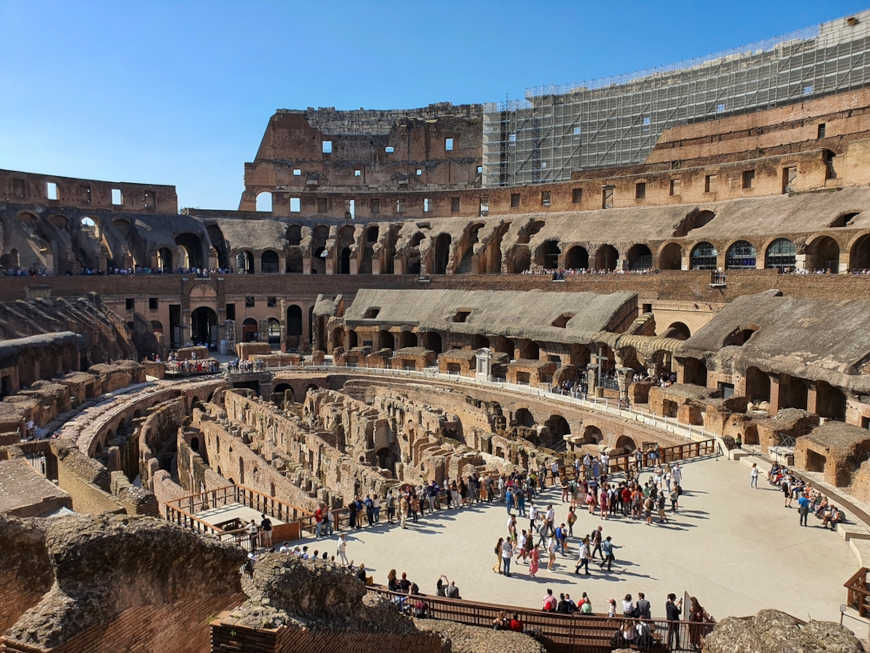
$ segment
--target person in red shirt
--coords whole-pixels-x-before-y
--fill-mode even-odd
[[[315,521],[315,537],[318,538],[321,536],[321,530],[323,526],[323,511],[322,506],[318,506],[317,510],[316,510],[314,515]]]
[[[523,625],[519,618],[517,613],[514,613],[510,621],[509,627],[511,631],[519,632],[523,632]]]
[[[551,612],[555,612],[557,604],[557,601],[553,594],[551,589],[547,588],[547,594],[544,600],[542,608],[544,611]]]

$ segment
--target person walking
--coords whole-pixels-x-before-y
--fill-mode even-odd
[[[607,566],[607,571],[611,573],[611,566],[615,559],[613,552],[613,544],[610,536],[607,536],[602,543],[601,547],[604,554],[604,558],[600,564],[600,565],[603,570],[605,563]]]
[[[336,555],[338,559],[340,559],[346,567],[349,563],[346,554],[347,545],[346,538],[345,534],[340,534],[338,539]]]
[[[568,531],[569,536],[573,537],[573,526],[577,519],[577,515],[573,506],[569,508],[569,512],[567,517]]]
[[[604,556],[602,552],[602,526],[599,525],[592,533],[592,550],[590,556],[593,560],[597,552],[603,561],[604,560]]]
[[[392,493],[392,490],[389,490],[387,494],[387,511],[388,521],[391,525],[395,516],[395,499]]]
[[[493,567],[493,572],[501,574],[502,570],[502,547],[504,540],[503,536],[499,538],[495,547],[494,552],[497,558],[496,563]]]
[[[532,578],[536,575],[539,569],[540,550],[537,545],[534,545],[529,555],[529,574]]]
[[[580,545],[580,549],[578,561],[575,567],[575,574],[580,574],[580,568],[583,567],[586,575],[589,575],[588,565],[589,561],[589,538],[587,537],[583,539]]]
[[[247,531],[250,545],[250,549],[252,553],[256,551],[258,538],[258,528],[254,520],[251,518]]]
[[[810,502],[809,498],[805,494],[801,494],[798,500],[799,522],[801,526],[806,527],[807,523],[808,515],[810,511]]]
[[[505,538],[502,544],[502,562],[503,572],[505,576],[510,577],[510,565],[513,553],[513,547],[510,538]]]
[[[759,471],[756,463],[753,463],[750,474],[750,487],[757,489],[758,487],[758,481]]]
[[[401,528],[405,529],[407,528],[406,524],[409,508],[408,497],[405,495],[403,495],[400,500],[400,522]]]
[[[320,538],[324,520],[323,513],[323,506],[321,503],[318,507],[314,514],[315,526],[315,538]]]
[[[547,566],[548,570],[553,570],[555,566],[556,554],[556,536],[554,535],[549,538],[547,545],[548,557],[548,562]]]

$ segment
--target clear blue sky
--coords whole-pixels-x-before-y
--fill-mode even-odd
[[[739,0],[712,5],[702,1],[593,2],[467,1],[445,2],[180,2],[158,1],[135,2],[0,0],[0,90],[0,168],[100,179],[177,184],[180,207],[236,208],[243,185],[243,163],[253,158],[270,115],[278,108],[333,106],[344,109],[415,107],[438,101],[469,103],[521,97],[526,87],[547,83],[566,83],[641,70],[716,52],[785,33],[866,8],[863,2]]]

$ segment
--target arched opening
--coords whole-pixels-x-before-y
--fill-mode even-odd
[[[292,273],[299,274],[303,272],[303,258],[301,253],[296,247],[287,253],[286,264],[285,268],[287,273]]]
[[[662,335],[663,337],[672,338],[680,340],[687,340],[692,336],[689,328],[684,322],[675,322],[670,324]]]
[[[529,410],[525,408],[518,408],[514,414],[514,421],[516,425],[531,428],[536,424],[533,416]]]
[[[203,256],[203,249],[201,240],[197,235],[190,233],[184,233],[176,236],[175,241],[176,245],[182,247],[188,260],[184,262],[183,268],[201,268],[205,267]]]
[[[615,449],[620,453],[632,453],[637,447],[635,441],[630,437],[626,435],[621,435],[616,442]]]
[[[227,245],[221,230],[216,224],[207,225],[207,232],[211,245],[217,252],[218,265],[221,269],[228,270],[230,267],[230,263]]]
[[[612,271],[616,269],[618,258],[618,252],[614,246],[607,244],[598,247],[595,256],[595,269],[601,271]]]
[[[157,267],[160,272],[167,273],[171,273],[173,269],[173,263],[171,249],[164,247],[158,249],[157,254]]]
[[[567,252],[565,258],[565,268],[574,270],[588,269],[589,263],[589,257],[588,252],[584,247],[577,245],[570,248]]]
[[[547,430],[547,436],[541,444],[555,450],[560,450],[565,448],[564,437],[570,434],[570,429],[567,420],[561,415],[556,414],[550,416],[545,423]]]
[[[356,332],[352,330],[348,330],[347,334],[348,336],[348,346],[350,350],[359,346],[358,340],[358,336]]]
[[[474,245],[479,242],[478,232],[484,227],[484,223],[472,223],[466,228],[466,232],[463,238],[465,244],[463,253],[459,258],[459,262],[455,269],[455,274],[464,274],[474,272],[473,267]]]
[[[287,346],[290,348],[298,348],[301,343],[301,337],[303,332],[302,311],[300,306],[294,304],[287,307],[286,312],[286,324]]]
[[[683,378],[683,382],[687,384],[707,387],[707,370],[704,360],[692,358],[687,358],[683,360],[683,367],[684,373]]]
[[[235,257],[236,263],[236,271],[250,274],[254,274],[254,262],[253,255],[250,251],[244,250],[238,252]]]
[[[691,231],[703,227],[716,217],[712,211],[694,209],[678,224],[673,233],[673,237],[684,237]]]
[[[865,271],[870,270],[870,234],[865,234],[855,241],[850,251],[849,268],[853,271]]]
[[[755,269],[756,265],[756,249],[752,244],[744,240],[740,240],[733,243],[726,251],[726,258],[725,265],[726,269]]]
[[[752,336],[756,330],[755,328],[743,328],[745,329],[736,328],[725,337],[722,347],[729,346],[743,346]]]
[[[325,274],[325,259],[328,255],[326,248],[321,246],[315,249],[311,262],[311,274]]]
[[[411,238],[405,252],[405,274],[420,274],[421,270],[421,257],[419,249],[420,244],[425,236],[422,232],[416,232]]]
[[[746,371],[745,378],[746,396],[750,401],[757,402],[770,402],[770,377],[765,373],[754,367],[749,367]]]
[[[682,247],[677,243],[670,243],[663,248],[662,248],[659,260],[659,268],[663,270],[678,270],[682,269]]]
[[[265,250],[261,256],[261,271],[264,273],[279,273],[279,258],[277,253],[271,250]]]
[[[807,267],[812,271],[823,271],[829,273],[837,273],[839,269],[839,246],[833,238],[826,236],[821,236],[807,246],[806,251],[808,260]]]
[[[479,349],[489,347],[489,338],[483,335],[479,334],[472,334],[472,349]]]
[[[264,191],[257,194],[256,199],[256,211],[272,212],[272,192]]]
[[[270,345],[275,346],[280,344],[281,331],[280,322],[275,318],[268,318],[268,341]]]
[[[846,396],[842,390],[823,381],[816,381],[816,413],[821,417],[844,422],[846,414]]]
[[[690,270],[713,270],[717,269],[717,264],[718,250],[710,243],[705,241],[697,244],[692,249],[690,253]]]
[[[238,460],[239,472],[239,483],[244,486],[245,480],[245,470],[244,461],[241,455]]]
[[[582,441],[582,444],[597,444],[601,442],[603,438],[603,435],[600,429],[594,425],[587,425],[584,429]]]
[[[538,360],[540,357],[540,350],[538,345],[535,341],[527,340],[522,340],[519,344],[519,359]]]
[[[529,249],[527,246],[514,247],[513,255],[511,259],[510,272],[514,274],[521,274],[529,270],[531,265],[531,257]]]
[[[258,340],[258,328],[257,321],[253,318],[247,318],[243,321],[242,328],[242,342],[253,342]]]
[[[339,268],[338,273],[344,275],[350,274],[351,251],[350,247],[343,247],[340,254]]]
[[[794,269],[796,264],[796,249],[794,244],[790,239],[780,238],[773,241],[768,247],[765,254],[765,268],[772,269],[777,269],[781,271],[785,271]]]
[[[628,251],[626,255],[628,260],[628,267],[629,271],[642,271],[651,269],[653,267],[652,260],[652,253],[649,247],[644,244],[634,244]]]
[[[324,274],[326,265],[325,260],[329,254],[326,248],[326,243],[329,236],[329,228],[325,225],[318,225],[312,230],[311,250],[312,254],[311,269],[311,274]]]
[[[443,348],[441,335],[436,332],[429,331],[422,334],[423,342],[424,347],[439,354],[443,352]]]
[[[380,347],[388,349],[395,349],[395,339],[392,333],[383,329],[379,334]]]
[[[372,274],[373,251],[374,245],[377,241],[379,236],[379,228],[376,224],[365,229],[363,248],[358,270],[359,274]]]
[[[551,239],[543,242],[537,249],[535,255],[535,264],[549,270],[553,270],[558,268],[558,258],[560,253],[559,242],[555,239]]]
[[[433,265],[432,274],[446,274],[452,238],[449,234],[443,233],[436,238],[433,259]]]
[[[272,395],[272,402],[277,406],[281,408],[288,402],[292,403],[294,400],[294,391],[291,385],[284,383],[279,383],[273,388]]]
[[[217,315],[214,310],[208,307],[200,307],[191,312],[191,340],[196,344],[207,344],[212,345],[216,344],[217,338]]]
[[[416,347],[418,342],[417,334],[409,331],[402,331],[399,335],[399,347],[402,348],[412,347]]]
[[[823,455],[811,449],[807,449],[806,462],[806,470],[809,472],[817,472],[821,473],[824,472],[826,461],[826,457]]]

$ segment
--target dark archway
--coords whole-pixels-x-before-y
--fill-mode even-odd
[[[833,238],[827,236],[823,236],[816,239],[806,247],[806,251],[809,259],[807,267],[812,271],[823,271],[836,274],[839,270],[839,246]]]
[[[303,332],[302,311],[301,307],[295,304],[287,307],[286,312],[286,326],[287,346],[291,348],[298,348],[301,343],[301,337]]]
[[[755,269],[757,256],[755,246],[744,240],[740,240],[733,243],[726,251],[725,269]]]
[[[479,334],[472,334],[472,349],[479,349],[489,347],[489,338],[483,335]]]
[[[230,265],[227,245],[221,229],[217,225],[213,224],[206,227],[211,246],[217,251],[218,265],[221,269],[229,269]]]
[[[682,270],[682,247],[677,243],[670,243],[663,248],[662,249],[659,258],[659,268],[663,270]]]
[[[755,402],[770,401],[770,377],[765,373],[754,367],[748,367],[745,376],[745,392],[748,399]]]
[[[242,338],[243,342],[254,342],[258,340],[258,322],[253,318],[246,318],[242,324]]]
[[[176,236],[175,241],[176,245],[182,247],[185,251],[188,259],[186,267],[191,268],[201,268],[205,267],[203,256],[203,248],[201,239],[197,235],[190,233],[183,233]]]
[[[173,259],[171,249],[164,247],[157,250],[157,269],[164,273],[171,273],[173,270]]]
[[[662,335],[668,338],[674,338],[680,340],[687,340],[692,336],[689,328],[684,322],[675,322],[670,324]]]
[[[626,435],[622,435],[617,439],[615,447],[620,453],[632,453],[637,447],[634,439]]]
[[[576,270],[583,269],[588,269],[589,263],[589,258],[588,251],[583,247],[578,245],[570,248],[567,252],[565,258],[565,268]]]
[[[519,426],[530,428],[535,426],[535,421],[533,416],[529,410],[525,408],[518,408],[514,414],[514,422]]]
[[[548,435],[542,444],[555,450],[560,450],[565,448],[564,437],[570,434],[570,428],[566,419],[562,415],[554,414],[549,417],[545,423]]]
[[[235,258],[236,268],[236,272],[243,272],[249,274],[255,274],[253,254],[250,251],[244,250],[237,253]]]
[[[446,274],[452,238],[449,234],[443,233],[436,238],[433,257],[433,265],[432,274]]]
[[[618,260],[618,252],[614,246],[606,244],[599,247],[595,255],[595,269],[601,271],[611,271],[615,270]]]
[[[350,247],[345,247],[341,249],[338,274],[346,275],[350,274],[351,251]]]
[[[301,253],[297,248],[293,248],[287,255],[285,268],[287,273],[291,273],[298,274],[303,272],[303,258]]]
[[[545,241],[537,248],[535,256],[535,263],[543,268],[552,270],[558,268],[558,258],[560,253],[559,242],[555,239],[550,239]]]
[[[520,274],[529,270],[531,265],[531,256],[528,246],[521,246],[514,249],[512,258],[511,259],[510,272],[514,274]]]
[[[439,333],[430,331],[422,334],[423,347],[439,354],[443,352],[442,338]]]
[[[383,329],[379,334],[380,348],[395,349],[395,339],[392,333]]]
[[[863,271],[870,270],[870,234],[865,234],[855,241],[850,251],[849,269],[853,271]]]
[[[629,271],[637,271],[648,270],[653,267],[653,259],[651,250],[646,244],[634,244],[628,251],[626,255]]]
[[[600,429],[594,425],[587,425],[584,429],[582,443],[585,444],[597,444],[601,442],[603,438],[603,435]]]
[[[217,338],[217,315],[214,310],[208,307],[200,307],[191,312],[191,341],[196,344],[204,343],[212,345],[216,344]]]
[[[261,256],[261,271],[264,273],[279,273],[279,258],[277,253],[271,250],[265,250]]]

